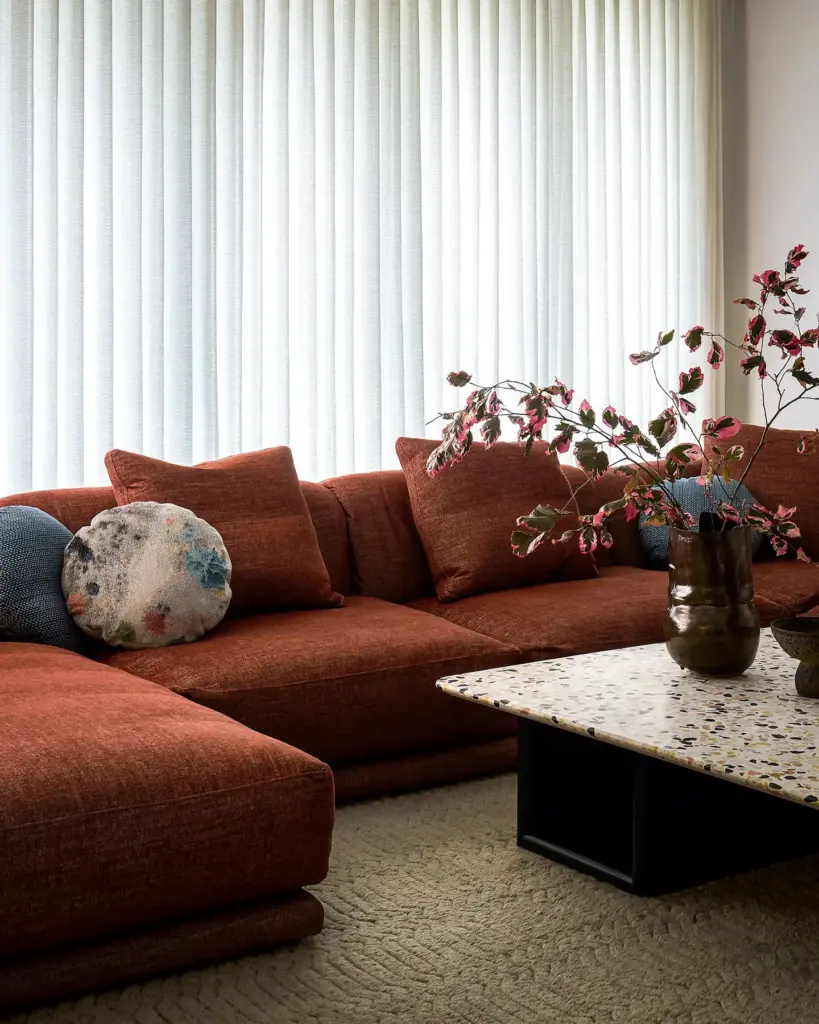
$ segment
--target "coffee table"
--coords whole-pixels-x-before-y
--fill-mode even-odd
[[[518,844],[641,895],[669,892],[819,849],[819,703],[797,696],[793,680],[796,663],[780,649],[767,629],[763,631],[756,664],[742,677],[703,678],[677,667],[660,644],[519,665],[442,678],[436,685],[442,692],[519,716]]]

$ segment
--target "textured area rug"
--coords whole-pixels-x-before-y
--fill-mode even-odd
[[[515,778],[507,776],[345,807],[339,811],[331,877],[316,890],[328,910],[324,934],[292,947],[11,1018],[17,1024],[408,1024],[803,1024],[819,1023],[819,858],[808,858],[665,898],[637,898],[515,847]]]

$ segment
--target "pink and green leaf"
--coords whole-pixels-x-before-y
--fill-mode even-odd
[[[689,329],[685,334],[683,339],[689,350],[696,351],[701,346],[704,332],[704,327],[698,325]]]
[[[692,368],[687,372],[681,372],[679,376],[679,383],[677,391],[678,395],[686,395],[692,393],[700,388],[704,382],[704,377],[702,369],[698,366]]]
[[[702,433],[709,437],[723,439],[733,436],[739,432],[742,428],[742,424],[736,417],[724,416],[716,419],[705,419],[702,423]]]
[[[602,418],[605,424],[614,430],[618,425],[618,415],[613,406],[609,405],[602,411]]]
[[[588,401],[584,399],[579,408],[579,415],[582,425],[587,429],[594,427],[596,420],[595,412]]]
[[[713,369],[719,369],[723,362],[725,354],[723,348],[716,339],[712,339],[711,346],[706,360]]]
[[[631,354],[629,358],[633,365],[638,365],[653,360],[658,353],[657,349],[651,351],[647,350]]]

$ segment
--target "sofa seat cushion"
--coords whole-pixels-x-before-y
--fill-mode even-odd
[[[669,574],[623,566],[600,567],[598,579],[558,582],[470,597],[450,604],[442,604],[430,597],[412,603],[414,608],[445,617],[448,621],[516,646],[528,660],[542,660],[610,649],[662,642]],[[756,604],[764,623],[780,615],[777,606],[762,599]]]
[[[758,606],[764,600],[777,606],[788,615],[797,615],[809,609],[819,602],[819,566],[815,563],[806,563],[785,557],[753,563],[753,574],[755,595]]]
[[[351,597],[341,609],[274,613],[226,621],[196,644],[149,651],[103,652],[106,662],[158,682],[195,701],[222,712],[260,732],[270,734],[335,765],[387,757],[411,751],[476,742],[514,732],[514,724],[487,709],[451,700],[434,688],[440,676],[512,663],[521,660],[515,648],[433,616],[373,598]]]
[[[191,913],[297,889],[322,880],[327,870],[333,819],[333,781],[327,766],[295,749],[176,696],[167,689],[70,652],[38,645],[11,643],[0,645],[0,700],[3,726],[0,732],[0,957],[60,946]]]

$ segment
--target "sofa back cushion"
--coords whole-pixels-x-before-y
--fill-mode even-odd
[[[439,442],[424,439],[400,438],[395,447],[407,480],[413,516],[427,555],[438,597],[445,601],[487,591],[507,589],[557,579],[586,578],[597,575],[592,557],[581,555],[575,540],[554,544],[545,542],[525,559],[514,556],[509,542],[517,518],[530,512],[538,503],[561,508],[569,502],[574,509],[558,520],[553,536],[577,526],[577,508],[557,457],[548,453],[544,445],[537,445],[527,454],[519,444],[500,442],[488,448],[478,443],[464,460],[432,479],[426,471],[427,458]]]
[[[333,493],[321,484],[301,481],[301,489],[305,499],[317,534],[319,546],[334,590],[341,594],[351,593],[351,586],[346,519],[344,511]],[[0,506],[24,505],[41,509],[65,525],[73,534],[86,525],[100,512],[116,506],[117,502],[112,486],[100,487],[59,488],[22,493],[0,498]]]
[[[307,607],[328,607],[343,603],[341,595],[333,591],[308,507],[297,477],[290,450],[284,446],[252,452],[194,466],[183,466],[116,449],[107,453],[105,461],[119,505],[137,501],[161,501],[183,506],[212,525],[221,535],[233,563],[231,614],[244,614],[262,610]]]
[[[765,444],[743,483],[760,504],[774,511],[780,504],[798,509],[793,518],[801,530],[801,538],[798,542],[812,560],[819,560],[819,453],[800,455],[797,451],[797,445],[801,437],[811,432],[771,428],[767,434]],[[731,475],[735,480],[740,477],[748,460],[761,440],[763,427],[747,424],[729,441],[730,445],[741,445],[746,452],[740,463],[732,464]],[[712,444],[706,443],[706,454],[710,451]]]
[[[101,487],[58,488],[20,493],[0,498],[0,507],[20,505],[41,509],[60,522],[73,534],[90,523],[91,519],[100,512],[116,506],[117,502],[112,487]]]
[[[301,481],[300,486],[315,529],[321,554],[328,572],[332,589],[343,596],[353,593],[351,574],[348,532],[348,526],[344,510],[333,492],[321,483]]]
[[[406,479],[401,469],[344,475],[324,481],[324,485],[339,503],[346,517],[349,534],[352,580],[355,593],[398,603],[406,603],[435,593],[432,580],[421,540],[414,522]]]
[[[584,515],[594,515],[602,505],[622,497],[626,477],[609,469],[599,480],[586,483],[588,479],[587,474],[577,466],[564,465],[563,470],[576,496],[580,513]],[[599,546],[593,554],[598,567],[617,565],[628,565],[636,567],[643,567],[645,559],[639,540],[637,519],[627,521],[623,512],[618,512],[608,521],[608,527],[613,539],[613,546],[608,549]]]

